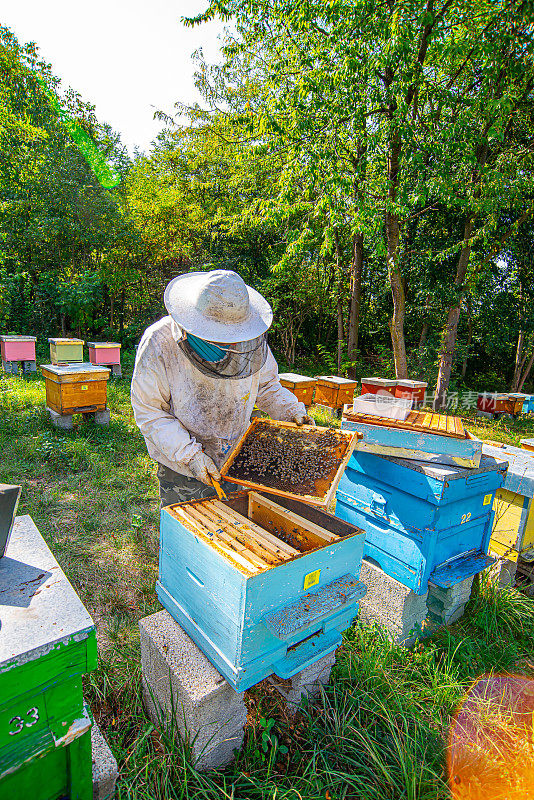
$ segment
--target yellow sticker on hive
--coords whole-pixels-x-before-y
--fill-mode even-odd
[[[321,570],[315,570],[305,576],[304,581],[303,589],[305,590],[319,583],[320,576]]]
[[[483,501],[483,505],[486,505],[491,503],[492,498],[492,494],[486,494],[484,497]]]
[[[88,390],[88,385],[81,385],[81,390]]]

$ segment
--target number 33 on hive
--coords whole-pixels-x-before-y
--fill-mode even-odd
[[[9,732],[9,735],[13,736],[22,732],[25,727],[29,728],[36,724],[39,719],[38,707],[31,707],[25,714],[26,719],[20,716],[15,716],[10,719],[9,723],[12,728]]]

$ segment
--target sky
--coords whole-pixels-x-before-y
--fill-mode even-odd
[[[160,122],[153,120],[154,110],[161,110],[173,114],[175,101],[190,103],[201,100],[193,81],[194,67],[191,54],[201,46],[207,61],[216,62],[219,56],[218,36],[224,29],[220,22],[206,23],[193,29],[184,27],[180,21],[182,16],[194,15],[205,9],[208,0],[89,0],[0,0],[0,24],[9,28],[21,42],[36,42],[43,60],[52,64],[54,74],[60,78],[64,87],[70,86],[95,106],[98,119],[109,124],[118,132],[132,155],[136,146],[146,151],[162,126]]]

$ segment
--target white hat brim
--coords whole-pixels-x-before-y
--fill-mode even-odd
[[[237,324],[229,325],[208,319],[198,311],[194,304],[198,285],[198,276],[205,276],[206,272],[190,272],[176,277],[167,285],[164,295],[164,303],[168,312],[176,323],[187,332],[207,341],[225,343],[248,341],[261,335],[269,329],[273,320],[272,308],[262,295],[250,286],[246,286],[249,297],[249,314],[246,320]]]

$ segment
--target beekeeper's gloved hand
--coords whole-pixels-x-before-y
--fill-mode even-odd
[[[202,451],[198,451],[188,463],[188,466],[194,478],[195,478],[208,486],[213,486],[211,478],[214,478],[217,482],[221,481],[221,474],[212,459]]]
[[[314,426],[316,425],[315,421],[310,415],[306,414],[295,414],[291,420],[299,426],[305,425],[303,424]]]

